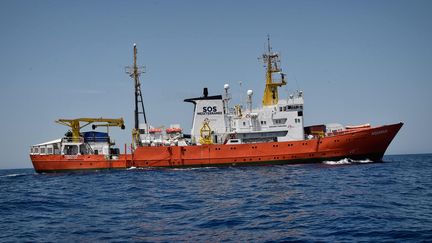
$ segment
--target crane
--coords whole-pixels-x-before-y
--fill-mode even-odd
[[[75,119],[59,119],[55,121],[56,123],[70,127],[72,132],[72,140],[75,141],[79,141],[80,137],[80,129],[81,129],[86,126],[93,123],[98,123],[92,125],[92,129],[94,129],[101,126],[107,127],[114,126],[120,127],[121,129],[125,129],[123,118],[116,119],[108,118],[77,118]],[[81,123],[82,122],[85,124],[81,125]]]

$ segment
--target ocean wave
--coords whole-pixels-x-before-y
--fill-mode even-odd
[[[149,168],[127,170],[102,170],[96,173],[35,174],[34,169],[0,170],[0,176],[9,176],[0,180],[0,226],[2,230],[0,242],[57,242],[59,238],[64,241],[103,242],[109,241],[152,242],[288,242],[296,241],[351,242],[363,241],[368,242],[397,241],[406,242],[426,242],[432,240],[432,233],[430,229],[432,214],[431,210],[432,180],[428,179],[432,171],[432,155],[384,156],[386,163],[354,164],[372,162],[368,160],[327,159],[329,164],[345,163],[349,165],[306,164],[252,167],[209,167],[173,169]]]
[[[189,168],[169,168],[168,170],[182,171],[197,170],[203,170],[212,169],[216,169],[219,167],[191,167]]]
[[[0,177],[13,177],[24,176],[28,174],[9,174],[7,175],[1,175]]]
[[[330,161],[332,160],[327,161],[323,161],[324,164],[331,165],[344,165],[349,164],[366,163],[372,163],[373,161],[369,159],[361,160],[354,160],[349,158],[345,158],[340,160],[334,161]]]

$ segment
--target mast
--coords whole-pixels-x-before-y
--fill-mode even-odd
[[[141,146],[141,141],[139,137],[140,132],[139,131],[139,115],[142,114],[143,116],[144,122],[146,126],[144,133],[148,134],[148,125],[146,117],[144,105],[142,95],[140,82],[138,77],[143,73],[145,73],[145,66],[137,66],[137,48],[134,42],[134,61],[133,66],[126,66],[126,73],[134,80],[135,92],[135,99],[134,122],[134,128],[132,132],[133,140],[136,146]]]
[[[270,38],[268,34],[267,39],[267,52],[263,54],[262,58],[266,68],[266,86],[264,92],[262,103],[264,107],[265,106],[276,105],[278,102],[278,87],[286,85],[285,76],[282,72],[282,69],[278,66],[280,66],[280,62],[279,53],[273,52],[270,43]],[[274,82],[273,77],[273,73],[280,73],[281,77],[280,82]]]

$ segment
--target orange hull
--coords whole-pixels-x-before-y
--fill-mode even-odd
[[[114,169],[127,168],[128,166],[127,161],[130,161],[130,155],[120,155],[119,159],[115,160],[106,159],[104,155],[80,155],[76,156],[58,155],[30,155],[34,168],[36,172],[55,172],[75,170],[84,170],[107,169]]]
[[[137,167],[193,167],[227,165],[233,165],[305,163],[344,158],[359,159],[370,159],[374,161],[380,161],[389,145],[404,123],[399,123],[378,127],[353,129],[341,134],[317,139],[286,142],[278,142],[226,145],[219,144],[195,146],[183,146],[138,147],[132,155],[121,155],[118,160],[108,160],[102,155],[81,155],[74,158],[67,158],[62,155],[30,155],[36,172],[93,169],[103,169]]]

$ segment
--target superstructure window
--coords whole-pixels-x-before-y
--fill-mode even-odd
[[[88,152],[86,146],[83,144],[82,143],[79,147],[80,153],[83,154],[88,154]]]
[[[303,105],[288,105],[287,108],[288,110],[292,110],[303,109]]]
[[[78,153],[78,146],[76,145],[65,145],[63,152],[66,155],[77,155]]]
[[[276,124],[285,124],[287,119],[275,119],[274,122]]]

